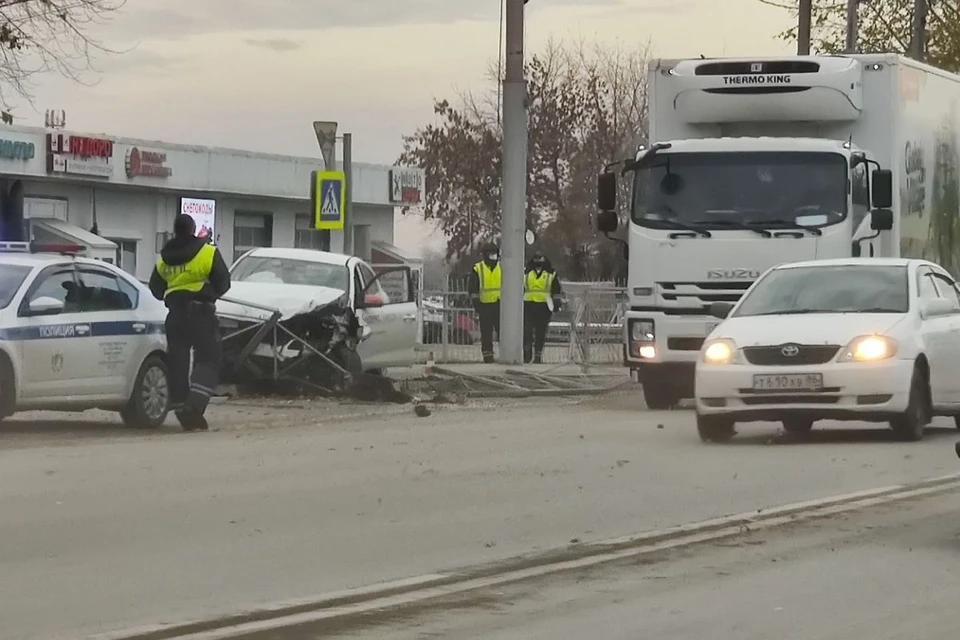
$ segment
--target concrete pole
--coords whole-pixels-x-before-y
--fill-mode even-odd
[[[506,58],[503,97],[503,144],[501,225],[501,265],[502,269],[500,359],[505,364],[522,364],[523,304],[523,280],[527,166],[527,143],[528,131],[526,97],[526,83],[524,75],[524,0],[506,0],[505,50]]]
[[[799,0],[798,31],[798,55],[804,56],[810,54],[811,44],[812,0]]]
[[[853,54],[857,52],[858,38],[858,12],[860,0],[847,0],[847,16],[846,39],[846,48],[845,52],[849,54]]]
[[[924,61],[926,45],[925,36],[928,8],[928,4],[927,0],[915,0],[914,7],[911,47],[911,52],[910,57],[918,61]]]
[[[355,250],[353,239],[352,226],[353,222],[352,215],[352,145],[352,133],[343,133],[343,155],[342,170],[345,175],[345,202],[343,240],[343,253],[347,255],[355,255]]]

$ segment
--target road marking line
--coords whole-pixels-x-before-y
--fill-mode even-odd
[[[960,472],[911,485],[899,485],[790,504],[646,533],[567,547],[533,557],[523,557],[502,562],[500,570],[490,565],[443,573],[430,574],[293,600],[219,618],[178,624],[145,626],[116,633],[94,636],[88,640],[224,640],[238,636],[373,612],[461,594],[467,592],[573,570],[588,568],[633,557],[730,538],[747,533],[812,520],[948,491],[960,488]],[[581,556],[568,560],[556,559],[560,554]]]

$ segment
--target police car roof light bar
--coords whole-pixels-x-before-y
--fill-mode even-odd
[[[84,251],[84,247],[80,245],[64,243],[44,243],[30,242],[30,249],[32,253],[57,253],[63,255],[75,255]]]
[[[44,243],[17,241],[0,241],[0,253],[55,253],[63,255],[75,255],[83,252],[85,248],[81,245],[62,243]]]

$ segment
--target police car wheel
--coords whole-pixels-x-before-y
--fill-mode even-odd
[[[164,361],[156,356],[151,356],[145,360],[138,374],[128,403],[121,411],[121,417],[127,426],[138,428],[156,428],[162,425],[168,414],[170,401],[168,369]]]

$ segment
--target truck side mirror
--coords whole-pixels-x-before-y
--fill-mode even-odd
[[[871,212],[871,229],[876,232],[889,231],[893,229],[894,221],[893,212],[889,209],[884,208],[880,209],[876,209]]]
[[[596,222],[597,230],[602,233],[607,234],[616,232],[619,226],[619,218],[616,211],[600,211],[597,216]]]
[[[615,172],[606,171],[599,174],[597,180],[597,187],[598,209],[602,212],[615,212],[617,209],[617,177]]]
[[[876,209],[890,209],[893,205],[893,176],[892,171],[884,169],[877,169],[872,172],[871,181],[871,192],[872,206]]]

